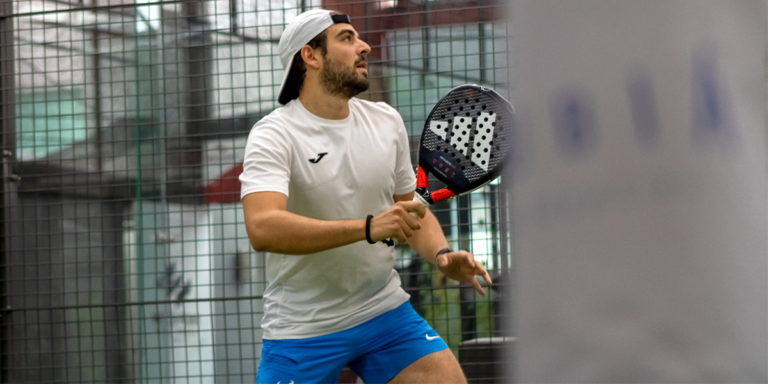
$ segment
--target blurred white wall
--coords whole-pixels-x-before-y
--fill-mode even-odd
[[[512,10],[512,98],[520,119],[519,150],[513,168],[514,253],[516,258],[516,327],[515,374],[519,382],[573,383],[686,382],[768,383],[768,318],[766,138],[766,0],[579,0],[514,0]]]

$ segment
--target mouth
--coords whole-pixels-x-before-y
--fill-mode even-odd
[[[362,60],[356,64],[356,68],[368,69],[367,68],[367,60]]]

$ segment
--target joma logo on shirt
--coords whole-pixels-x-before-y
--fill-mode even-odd
[[[322,152],[324,153],[319,153],[317,158],[311,159],[308,160],[312,163],[318,163],[324,156],[328,154],[327,152]]]

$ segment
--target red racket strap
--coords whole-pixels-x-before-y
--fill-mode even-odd
[[[431,204],[448,199],[455,196],[455,194],[446,188],[441,189],[434,192],[428,192],[428,177],[427,173],[423,170],[421,166],[417,166],[417,193],[422,193],[424,198]]]
[[[441,189],[433,192],[431,192],[431,197],[434,203],[441,201],[446,200],[452,197],[457,196],[454,193],[449,190],[445,188]]]
[[[419,188],[423,188],[427,189],[428,185],[428,176],[426,172],[420,167],[422,166],[418,166],[417,169],[417,183],[416,187]]]

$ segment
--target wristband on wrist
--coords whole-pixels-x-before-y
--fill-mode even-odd
[[[436,253],[435,259],[435,263],[437,263],[437,258],[441,255],[447,253],[453,252],[453,250],[449,247],[447,247],[440,250]]]
[[[370,226],[373,215],[368,215],[366,219],[365,232],[366,239],[369,244],[376,244],[372,240],[370,236]]]
[[[368,215],[366,219],[365,233],[367,242],[370,244],[374,244],[377,242],[372,241],[371,237],[370,236],[370,226],[373,215]],[[393,239],[386,239],[381,242],[391,247],[395,245],[395,243]]]

